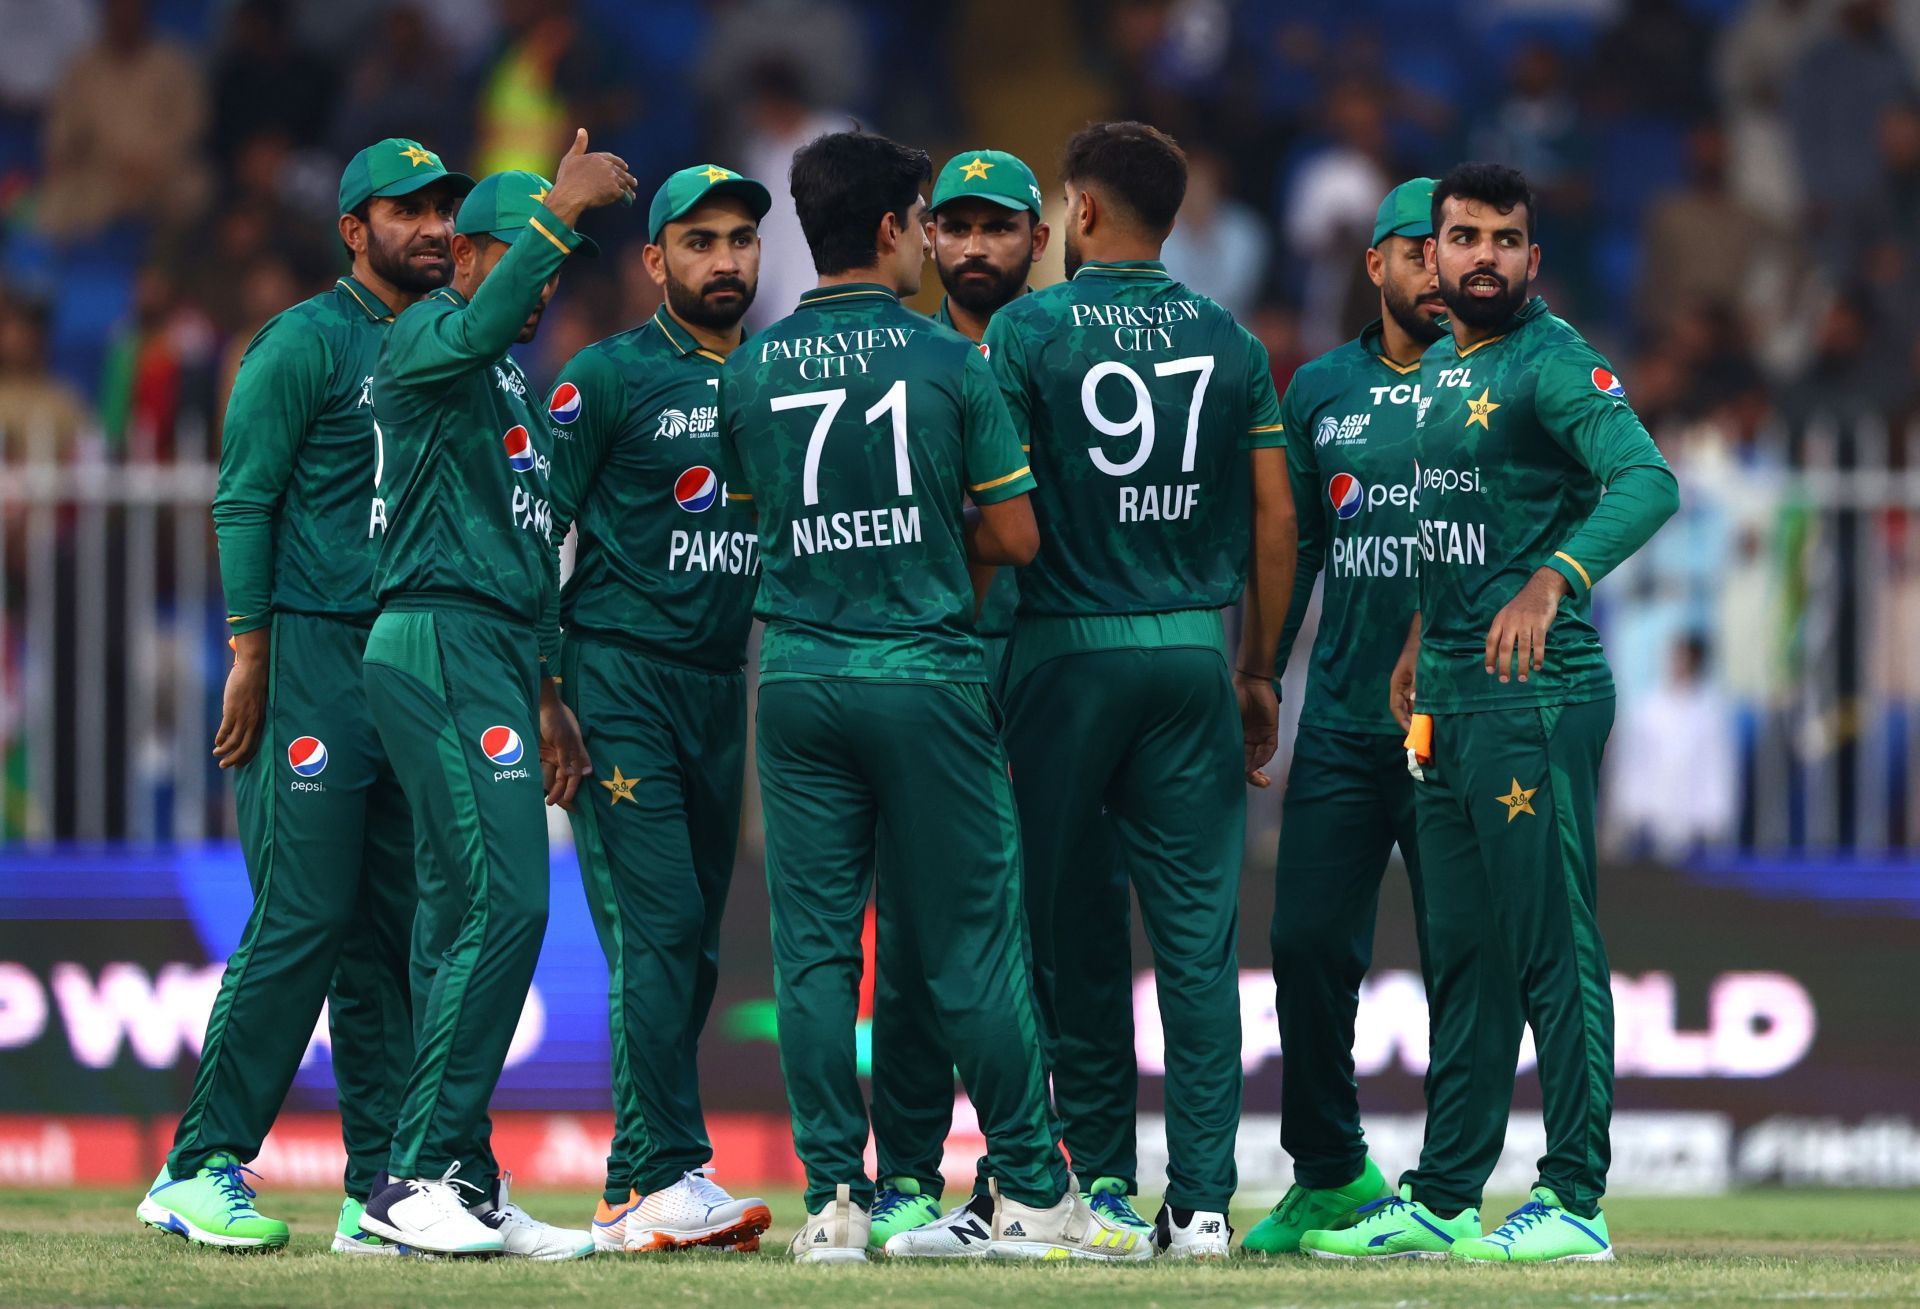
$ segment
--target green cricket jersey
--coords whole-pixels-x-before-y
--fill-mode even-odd
[[[808,291],[793,314],[756,335],[730,356],[722,374],[722,472],[731,496],[750,499],[757,514],[763,575],[755,613],[766,622],[761,661],[763,680],[797,676],[988,681],[976,628],[963,537],[963,499],[993,504],[1032,491],[1033,479],[987,364],[976,344],[901,305],[894,293],[877,284],[847,284]]]
[[[1019,431],[1026,435],[1036,479],[1035,510],[1043,536],[1039,554],[1020,574],[1019,615],[1086,617],[1219,609],[1239,599],[1247,569],[1251,516],[1250,448],[1285,444],[1265,349],[1220,306],[1171,278],[1159,262],[1085,263],[1071,281],[1034,292],[999,310],[990,322],[984,344]]]
[[[342,277],[332,289],[275,315],[252,339],[238,369],[224,424],[218,485],[212,508],[231,630],[239,634],[265,627],[275,610],[370,623],[377,610],[371,582],[385,520],[376,489],[379,456],[370,391],[379,352],[394,317],[382,300],[351,277]]]
[[[521,367],[508,353],[545,285],[582,238],[542,205],[535,211],[541,225],[526,226],[469,301],[451,287],[436,291],[397,317],[375,372],[372,392],[385,463],[377,483],[388,525],[375,576],[375,590],[383,608],[480,607],[540,627],[543,656],[554,654],[557,641],[556,560],[548,486],[551,469],[551,434]]]
[[[1354,340],[1306,364],[1293,377],[1280,407],[1286,428],[1288,471],[1300,526],[1295,586],[1279,648],[1276,677],[1284,672],[1319,572],[1325,572],[1320,622],[1309,664],[1301,724],[1348,731],[1392,733],[1398,730],[1388,705],[1388,684],[1418,602],[1413,449],[1414,423],[1423,394],[1417,381],[1419,365],[1398,366],[1383,354],[1377,320]]]
[[[1422,557],[1419,590],[1423,642],[1416,683],[1418,708],[1429,714],[1578,702],[1611,697],[1614,685],[1591,616],[1591,588],[1650,538],[1678,506],[1676,481],[1604,358],[1536,296],[1515,315],[1504,332],[1460,351],[1451,335],[1431,346],[1422,359],[1420,410],[1414,440],[1418,532]],[[1543,565],[1561,573],[1572,587],[1549,631],[1543,670],[1503,685],[1484,671],[1486,636],[1497,614]]]
[[[562,373],[547,406],[553,457],[551,496],[556,541],[576,522],[580,530],[574,569],[560,598],[567,630],[638,647],[661,658],[717,670],[737,670],[743,663],[760,560],[751,508],[727,500],[718,469],[718,390],[725,357],[704,349],[662,306],[646,324],[597,343],[577,354]]]
[[[1018,600],[1017,569],[1003,565],[998,569],[976,616],[976,628],[983,637],[1001,638],[1011,634]],[[934,316],[934,321],[950,328],[954,327],[947,296],[943,298]]]

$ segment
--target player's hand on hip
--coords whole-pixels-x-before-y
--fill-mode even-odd
[[[1542,568],[1537,570],[1522,589],[1496,616],[1488,632],[1485,650],[1485,671],[1504,684],[1516,677],[1522,683],[1528,681],[1530,673],[1543,669],[1547,635],[1568,587],[1564,577],[1554,570]]]
[[[549,209],[571,226],[585,210],[619,202],[632,203],[637,184],[625,161],[612,153],[587,151],[587,131],[580,128],[567,155],[563,156],[556,170],[554,182],[545,201]]]
[[[581,780],[593,772],[578,722],[571,710],[561,701],[551,680],[543,686],[540,713],[540,758],[546,803],[572,811]]]
[[[269,668],[266,652],[267,630],[261,630],[234,638],[236,658],[225,685],[221,720],[217,730],[212,752],[221,769],[237,768],[252,760],[263,738]]]
[[[1271,785],[1271,778],[1262,770],[1277,752],[1278,718],[1278,702],[1269,679],[1236,671],[1233,682],[1243,726],[1245,776],[1249,784],[1263,789]]]

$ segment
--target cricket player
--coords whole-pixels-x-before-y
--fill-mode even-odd
[[[954,1105],[952,1056],[939,1042],[931,1003],[913,958],[902,958],[905,935],[878,923],[873,1031],[873,1121],[881,1180],[873,1208],[872,1248],[881,1248],[893,1235],[937,1218],[944,1184],[941,1168]],[[1004,151],[964,150],[947,162],[934,182],[927,223],[936,269],[947,292],[933,318],[977,342],[995,311],[1030,291],[1028,280],[1050,241],[1037,179],[1021,159]],[[1101,984],[1086,989],[1097,998],[1067,1024],[1052,1081],[1056,1098],[1071,1097],[1084,1124],[1101,1110],[1115,1144],[1100,1157],[1132,1159],[1138,1080],[1134,1058],[1130,958],[1110,943],[1129,939],[1127,886],[1104,821],[1092,833],[1107,844],[1087,849],[1083,858],[1104,861],[1115,877],[1112,893],[1091,899],[1084,911],[1101,917],[1081,938],[1098,946],[1060,965],[1083,974],[1101,971]],[[975,617],[991,678],[999,681],[1018,597],[1015,570],[975,568],[976,583],[992,575]],[[1084,1193],[1092,1208],[1144,1232],[1149,1226],[1132,1207],[1133,1167],[1122,1177],[1094,1177]]]
[[[1185,192],[1186,158],[1169,136],[1141,123],[1093,124],[1069,142],[1063,164],[1067,282],[1025,297],[996,313],[985,334],[991,362],[1032,457],[1042,546],[1020,577],[1019,609],[1006,678],[1007,739],[1023,835],[1036,966],[1050,1041],[1069,1028],[1075,1008],[1112,1002],[1110,981],[1060,966],[1069,949],[1126,953],[1125,938],[1090,941],[1083,905],[1114,892],[1106,870],[1083,857],[1104,806],[1137,891],[1154,955],[1161,1019],[1167,1031],[1168,1184],[1153,1239],[1172,1256],[1225,1256],[1242,1085],[1236,907],[1246,807],[1244,784],[1273,753],[1277,731],[1271,673],[1292,584],[1296,541],[1279,409],[1264,348],[1217,305],[1171,278],[1158,258]],[[1111,1162],[1063,1095],[1064,1141],[1077,1166],[1094,1175],[1122,1176],[1131,1168],[1131,1124],[1126,1162]],[[1251,560],[1252,583],[1238,673],[1230,671],[1220,610],[1240,599]]]
[[[1418,599],[1411,455],[1420,356],[1441,335],[1442,302],[1425,257],[1434,179],[1415,178],[1392,189],[1379,207],[1364,265],[1380,293],[1381,315],[1354,340],[1300,368],[1282,400],[1290,484],[1301,522],[1298,569],[1274,678],[1280,680],[1319,574],[1325,574],[1322,606],[1283,810],[1270,938],[1282,1055],[1282,1143],[1294,1161],[1295,1182],[1281,1202],[1244,1237],[1243,1248],[1262,1254],[1294,1253],[1304,1232],[1346,1225],[1360,1206],[1388,1192],[1383,1175],[1368,1156],[1361,1128],[1352,1054],[1359,987],[1370,965],[1380,887],[1390,853],[1397,844],[1407,867],[1424,965],[1424,911],[1412,792],[1399,728],[1377,692],[1396,662]]]
[[[255,1211],[243,1167],[256,1157],[295,1076],[325,1000],[348,1164],[334,1251],[392,1255],[394,1247],[360,1228],[359,1214],[384,1163],[413,1048],[408,950],[415,903],[412,819],[369,717],[359,662],[376,611],[372,576],[385,525],[369,492],[379,460],[369,389],[382,342],[396,314],[452,278],[453,210],[473,183],[413,140],[388,139],[360,151],[343,171],[338,226],[353,266],[331,289],[270,319],[247,348],[229,401],[213,510],[234,651],[214,753],[236,776],[236,809],[255,904],[221,980],[188,1106],[177,1124],[172,1153],[138,1211],[143,1222],[206,1244],[231,1247],[283,1246],[288,1226]]]
[[[652,198],[643,260],[666,301],[645,324],[587,347],[566,366],[548,402],[555,540],[578,523],[576,564],[563,594],[562,698],[581,723],[596,779],[570,815],[588,902],[608,962],[616,1133],[592,1237],[600,1250],[755,1249],[772,1216],[763,1200],[731,1198],[706,1175],[713,1153],[701,1110],[696,1051],[715,991],[719,934],[739,834],[746,734],[744,659],[759,566],[752,511],[726,499],[717,470],[720,366],[742,340],[741,321],[758,287],[760,223],[772,203],[763,184],[708,163],[670,174]]]
[[[632,197],[633,179],[617,156],[588,152],[582,130],[551,183],[526,171],[499,173],[480,181],[460,208],[453,241],[454,280],[397,318],[375,372],[371,394],[384,457],[374,484],[389,523],[374,581],[380,607],[362,661],[373,721],[410,803],[433,875],[421,884],[421,915],[452,925],[421,1019],[418,1048],[397,1120],[386,1188],[371,1196],[361,1224],[377,1234],[433,1254],[501,1253],[556,1260],[593,1253],[591,1236],[537,1223],[508,1199],[506,1177],[491,1176],[486,1110],[530,986],[547,917],[549,874],[542,799],[568,805],[588,766],[577,726],[542,663],[558,656],[556,552],[547,486],[552,465],[548,429],[509,346],[532,339],[568,255],[595,249],[573,226],[585,209]],[[456,1188],[480,1197],[471,1213]],[[537,741],[539,766],[526,752]]]
[[[1048,1127],[1046,1079],[1019,904],[1020,838],[979,640],[967,563],[1018,564],[1032,557],[1038,541],[1027,497],[1034,483],[985,361],[975,344],[902,307],[899,297],[917,290],[927,250],[921,190],[932,174],[928,156],[871,133],[822,135],[795,154],[790,189],[821,282],[796,309],[729,356],[722,378],[722,456],[728,489],[756,508],[763,574],[755,612],[764,619],[757,747],[764,808],[781,1056],[810,1216],[790,1247],[799,1262],[865,1261],[874,1188],[862,1162],[869,1124],[856,1073],[855,1032],[864,908],[877,863],[881,916],[911,939],[945,1047],[953,1052],[988,1139],[989,1194],[887,1242],[889,1256],[1149,1258],[1149,1243],[1093,1214],[1080,1199]]]
[[[1612,678],[1591,619],[1591,588],[1648,540],[1678,506],[1676,482],[1606,361],[1529,290],[1539,267],[1534,198],[1521,173],[1497,164],[1460,164],[1435,186],[1428,248],[1452,330],[1423,356],[1414,444],[1421,558],[1418,614],[1391,680],[1392,703],[1422,773],[1414,798],[1425,897],[1432,1034],[1426,1135],[1420,1165],[1351,1228],[1305,1235],[1301,1248],[1349,1259],[1411,1254],[1486,1261],[1610,1260],[1614,1254],[1600,1205],[1608,1165],[1614,1062],[1610,973],[1596,918],[1595,788],[1615,703]],[[1524,1019],[1536,1036],[1547,1143],[1530,1200],[1483,1238],[1478,1213],[1483,1188],[1503,1146]]]

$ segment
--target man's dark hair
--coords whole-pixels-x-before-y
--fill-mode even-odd
[[[1148,232],[1163,234],[1170,231],[1183,200],[1187,183],[1187,158],[1173,137],[1150,125],[1135,121],[1093,123],[1069,140],[1061,165],[1062,179],[1079,187],[1098,187],[1106,200],[1129,211]]]
[[[904,229],[918,194],[933,176],[929,154],[874,133],[855,131],[824,134],[797,150],[789,173],[790,188],[817,273],[826,277],[875,264],[877,255],[876,228],[884,215],[892,213]]]
[[[1530,243],[1533,239],[1537,205],[1535,196],[1523,172],[1505,165],[1487,162],[1467,162],[1455,166],[1443,176],[1433,192],[1431,218],[1435,239],[1440,238],[1442,231],[1442,209],[1449,196],[1484,203],[1503,214],[1512,214],[1517,207],[1525,206],[1525,229]]]

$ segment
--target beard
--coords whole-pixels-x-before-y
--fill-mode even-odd
[[[1421,345],[1430,345],[1446,333],[1431,316],[1424,311],[1419,300],[1404,298],[1392,280],[1383,283],[1383,301],[1388,314],[1407,336]]]
[[[685,323],[715,331],[728,331],[737,326],[754,300],[756,288],[737,276],[714,277],[698,290],[680,281],[669,271],[666,283],[666,297],[671,311]],[[738,299],[729,303],[719,304],[710,303],[707,297],[723,291],[737,292]]]
[[[951,266],[936,265],[939,276],[950,298],[971,313],[983,317],[989,316],[1024,292],[1030,268],[1019,268],[1003,271],[980,259],[968,259]],[[963,275],[974,272],[986,273],[989,279],[984,282],[967,281]]]
[[[1489,269],[1477,269],[1450,285],[1444,276],[1440,279],[1441,295],[1450,316],[1470,328],[1484,330],[1501,326],[1509,320],[1527,300],[1530,289],[1530,279],[1524,279],[1517,286],[1509,284],[1504,276]],[[1467,292],[1463,282],[1477,276],[1491,277],[1500,284],[1500,292],[1491,298],[1477,298]]]
[[[1064,235],[1063,250],[1065,277],[1070,281],[1085,261],[1076,239],[1076,235],[1070,228]]]
[[[370,269],[395,289],[409,294],[424,295],[449,284],[453,276],[453,265],[446,241],[424,238],[405,243],[386,241],[378,231],[370,227],[367,254]],[[410,256],[434,251],[443,257],[439,268],[421,268],[412,264]]]

